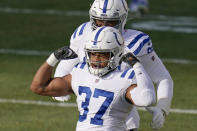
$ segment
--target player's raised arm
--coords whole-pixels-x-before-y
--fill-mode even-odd
[[[65,47],[59,49],[52,53],[45,63],[39,68],[34,77],[32,81],[31,88],[30,88],[32,91],[33,92],[40,95],[53,96],[60,96],[68,94],[72,92],[71,85],[71,75],[68,75],[64,77],[56,78],[52,78],[52,72],[53,68],[59,60],[64,59],[72,59],[77,57],[77,55],[69,48],[65,46]]]
[[[137,81],[137,85],[131,85],[126,91],[125,98],[133,104],[137,106],[150,106],[156,103],[156,97],[155,93],[154,86],[150,78],[137,58],[130,53],[128,53],[124,55],[122,60],[130,65],[134,69],[135,75]]]

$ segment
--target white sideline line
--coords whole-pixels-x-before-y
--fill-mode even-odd
[[[197,110],[193,109],[170,109],[170,112],[175,113],[188,114],[197,114]],[[142,111],[146,111],[146,109],[141,107],[137,107],[137,109]]]
[[[8,49],[0,48],[0,54],[10,54],[25,55],[38,55],[39,56],[48,55],[52,52],[47,51],[43,51],[33,50],[24,50],[18,49],[20,50],[14,49]]]
[[[165,62],[169,63],[182,64],[197,64],[197,61],[189,60],[184,59],[170,58],[162,58],[162,61]]]
[[[24,50],[8,49],[0,48],[0,54],[10,54],[25,55],[34,55],[41,56],[46,55],[46,56],[50,54],[52,52],[48,51],[44,51],[32,50]],[[169,58],[163,58],[162,61],[165,62],[179,64],[197,64],[197,61],[183,59]]]
[[[155,20],[153,21],[146,21],[134,23],[131,24],[131,28],[138,29],[152,30],[159,31],[166,31],[182,33],[192,34],[196,34],[197,32],[197,20],[194,22],[188,21],[184,22],[186,21],[179,21],[179,20],[175,22],[172,21],[174,20],[162,21]]]
[[[49,102],[40,101],[24,100],[8,99],[4,99],[0,98],[0,103],[7,103],[18,104],[33,105],[49,106],[62,107],[77,107],[77,104],[75,103],[65,103]],[[197,110],[193,109],[188,110],[186,109],[171,109],[170,112],[184,114],[197,114]],[[145,111],[145,109],[143,108],[137,108],[140,109],[138,110]]]
[[[54,102],[49,102],[39,101],[27,100],[23,100],[9,99],[1,99],[0,97],[0,103],[8,103],[19,104],[34,105],[50,106],[65,107],[76,107],[78,106],[74,103],[62,103],[58,102],[60,103]]]

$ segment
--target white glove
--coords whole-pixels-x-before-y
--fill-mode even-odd
[[[71,96],[69,95],[65,95],[67,96],[54,97],[52,97],[54,100],[62,102],[65,102],[71,99]]]
[[[158,107],[146,107],[146,108],[152,115],[152,120],[151,125],[152,129],[158,129],[162,128],[165,121],[165,114],[163,110],[162,110]]]

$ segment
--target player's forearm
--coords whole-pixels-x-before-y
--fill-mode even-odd
[[[151,74],[150,72],[150,76],[151,78],[155,83],[157,87],[157,100],[162,99],[168,99],[169,102],[171,102],[173,95],[173,81],[169,73],[163,64],[158,64],[158,66],[154,66],[154,71],[153,69]]]
[[[141,64],[140,63],[136,63],[133,67],[137,81],[137,87],[132,90],[131,90],[130,94],[131,92],[131,97],[135,105],[140,106],[149,106],[155,103],[156,101],[156,97],[154,87],[152,82],[148,75]]]
[[[51,80],[52,72],[53,68],[54,67],[50,66],[46,61],[38,70],[35,75],[32,81],[31,85],[30,89],[31,87],[32,92],[36,93],[37,94],[41,94],[44,90],[44,88],[48,85]]]
[[[77,57],[77,54],[68,47],[66,46],[63,47],[58,49],[50,55],[46,61],[38,70],[35,75],[31,85],[31,89],[34,93],[42,95],[55,96],[61,96],[62,94],[66,94],[71,91],[72,91],[71,86],[71,76],[68,75],[64,77],[55,79],[52,80],[51,75],[52,77],[52,72],[53,68],[60,60],[65,59],[73,59]],[[65,88],[69,88],[68,90]]]
[[[154,83],[156,84],[157,88],[157,106],[158,106],[163,110],[164,110],[167,115],[168,113],[170,108],[171,102],[173,95],[173,81],[168,71],[165,66],[155,52],[153,50],[153,52],[147,55],[145,55],[139,58],[141,60],[144,67],[147,72]]]
[[[165,79],[160,81],[158,85],[157,94],[157,106],[162,109],[165,113],[167,115],[169,114],[169,110],[171,105],[171,103],[173,96],[173,83],[172,79],[168,78],[170,79]]]
[[[173,79],[172,81],[171,77],[170,77],[163,79],[157,83],[157,95],[158,93],[157,99],[165,98],[169,98],[167,99],[171,100],[173,96]]]

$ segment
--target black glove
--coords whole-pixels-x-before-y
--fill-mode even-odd
[[[121,62],[124,62],[128,64],[132,67],[133,67],[133,66],[136,62],[140,62],[139,61],[132,53],[128,53],[122,56],[124,57],[121,58]]]
[[[79,57],[78,56],[74,51],[67,46],[64,46],[64,47],[57,49],[54,53],[55,57],[59,60],[72,59]]]

